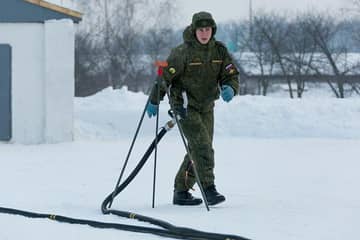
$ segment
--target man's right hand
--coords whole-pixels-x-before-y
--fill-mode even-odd
[[[153,104],[150,102],[149,102],[146,108],[146,111],[149,118],[150,118],[157,115],[158,107],[158,105],[154,104]]]

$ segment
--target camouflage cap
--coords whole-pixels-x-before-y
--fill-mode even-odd
[[[204,12],[199,12],[194,14],[192,18],[192,25],[193,29],[195,29],[203,27],[212,27],[215,31],[216,29],[216,24],[211,14],[203,11]]]

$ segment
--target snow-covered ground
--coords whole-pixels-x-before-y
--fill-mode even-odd
[[[181,207],[171,205],[173,178],[185,152],[176,129],[168,133],[160,143],[158,157],[156,208],[151,209],[153,164],[151,159],[137,177],[115,201],[112,208],[126,210],[166,220],[174,224],[210,231],[240,235],[255,239],[274,240],[321,240],[360,239],[360,231],[357,226],[360,221],[360,193],[357,189],[360,178],[358,173],[360,149],[360,98],[338,99],[327,97],[308,97],[301,100],[275,97],[243,96],[235,98],[229,105],[218,100],[215,113],[216,129],[215,133],[216,181],[218,190],[227,197],[227,201],[207,212],[203,206]],[[112,191],[120,171],[147,97],[140,93],[132,93],[124,89],[116,91],[106,89],[95,96],[75,99],[75,141],[71,143],[40,145],[15,145],[0,143],[0,174],[1,206],[103,221],[145,225],[136,221],[101,214],[100,205],[105,196]],[[25,239],[43,239],[64,240],[127,239],[131,240],[150,239],[162,239],[161,237],[114,230],[104,230],[83,226],[56,223],[48,220],[36,220],[15,216],[0,214],[0,240]],[[146,118],[128,168],[128,173],[139,160],[154,135],[155,120]],[[167,105],[165,100],[161,106],[160,124],[169,119],[166,115]],[[200,196],[198,189],[194,194]]]

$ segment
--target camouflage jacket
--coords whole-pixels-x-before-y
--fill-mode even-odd
[[[164,69],[163,78],[165,81],[161,84],[160,93],[160,99],[157,99],[156,86],[151,93],[151,102],[158,105],[165,95],[165,87],[170,87],[170,94],[171,100],[175,107],[183,104],[185,95],[187,98],[188,106],[192,107],[200,111],[208,111],[214,107],[214,101],[219,98],[219,88],[223,85],[231,85],[236,95],[238,91],[238,71],[235,66],[232,59],[225,46],[221,42],[217,41],[212,37],[208,44],[204,45],[200,44],[196,39],[193,27],[190,24],[183,33],[184,43],[173,49],[167,60],[169,66]]]

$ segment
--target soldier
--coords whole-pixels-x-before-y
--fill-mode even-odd
[[[216,24],[210,13],[206,12],[200,12],[193,15],[192,22],[183,32],[184,43],[173,49],[167,60],[169,66],[164,69],[163,77],[167,87],[170,87],[170,97],[176,113],[180,116],[180,123],[189,146],[190,152],[194,162],[209,205],[214,205],[219,203],[225,201],[225,197],[216,191],[214,181],[214,152],[212,144],[213,140],[214,118],[214,101],[219,98],[220,93],[224,101],[229,102],[238,91],[238,72],[225,46],[214,38],[217,28]],[[193,197],[189,191],[195,183],[195,177],[192,168],[192,162],[187,154],[186,155],[175,178],[173,204],[180,205],[198,205],[202,203],[202,199]],[[151,98],[150,102],[147,106],[146,110],[149,117],[156,116],[157,112],[157,106],[166,94],[164,86],[160,86],[160,99],[157,99],[157,92],[155,87],[151,94]]]

